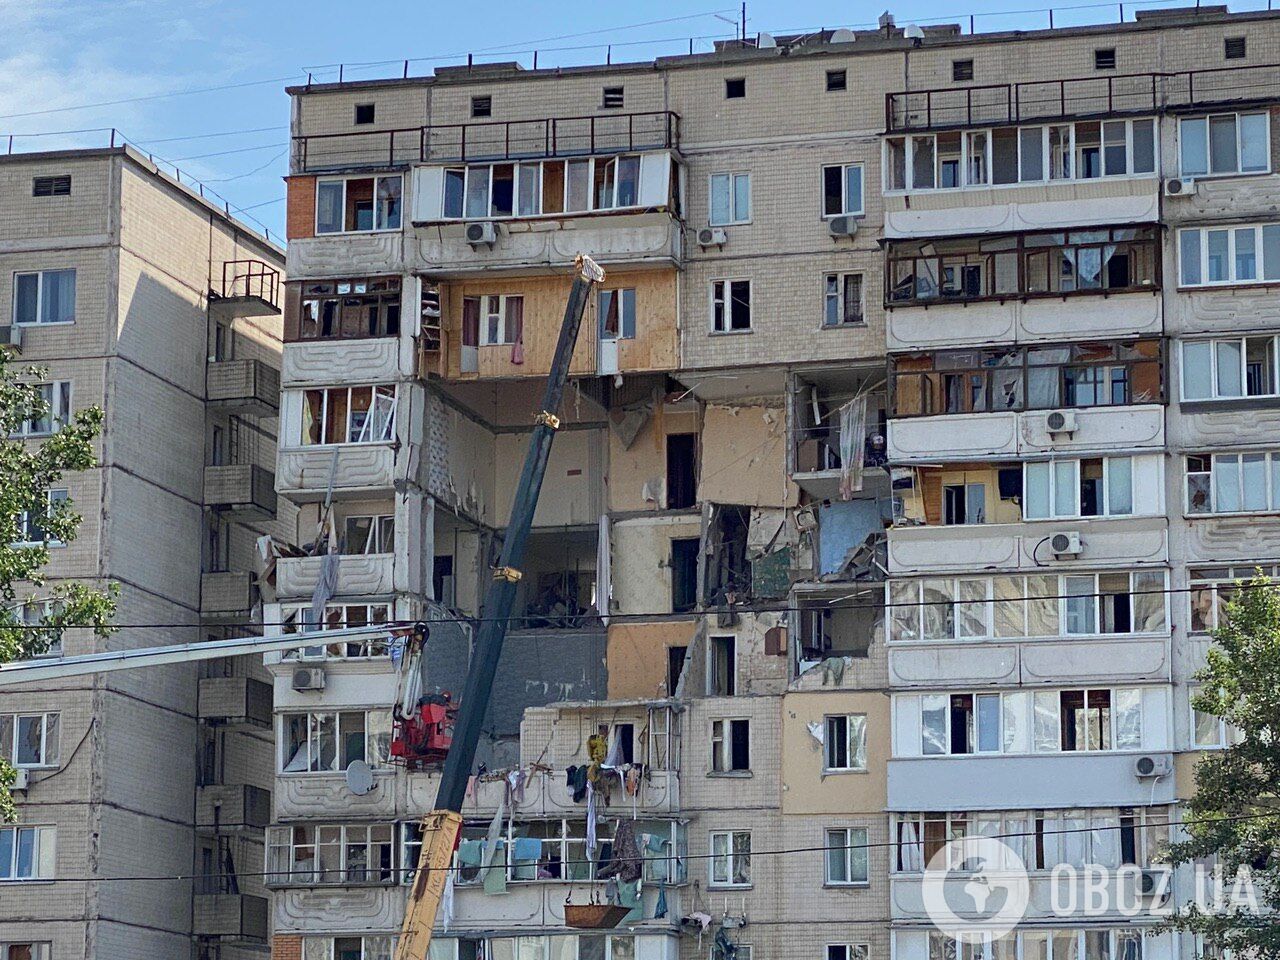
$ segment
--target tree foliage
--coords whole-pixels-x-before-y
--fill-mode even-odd
[[[1195,770],[1196,795],[1185,806],[1188,839],[1173,846],[1172,858],[1176,864],[1215,859],[1230,890],[1241,870],[1250,877],[1257,908],[1240,898],[1221,904],[1194,904],[1178,915],[1173,925],[1203,935],[1207,947],[1217,954],[1225,950],[1252,960],[1280,960],[1280,819],[1277,789],[1280,785],[1280,588],[1259,573],[1232,591],[1203,669],[1196,677],[1203,684],[1191,703],[1196,710],[1220,718],[1230,726],[1229,747],[1204,753]]]
[[[59,486],[64,474],[86,470],[97,465],[92,443],[102,429],[103,412],[95,407],[79,411],[72,420],[40,442],[21,439],[23,423],[49,416],[49,405],[37,386],[46,371],[34,366],[18,366],[9,352],[0,348],[0,663],[36,656],[46,651],[65,628],[86,627],[105,637],[117,603],[114,584],[104,590],[74,581],[47,585],[45,570],[50,558],[50,542],[65,544],[75,540],[81,520],[70,499],[50,505],[48,491]],[[16,813],[9,790],[15,771],[0,757],[0,820],[12,821]],[[29,542],[35,529],[41,542]],[[36,527],[24,521],[35,517]]]

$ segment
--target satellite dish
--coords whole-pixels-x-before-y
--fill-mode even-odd
[[[853,31],[845,28],[838,28],[832,32],[829,42],[834,44],[855,42],[856,37]]]
[[[358,796],[366,795],[371,791],[374,781],[372,769],[364,760],[353,760],[346,769],[345,774],[346,784],[351,793]]]
[[[771,34],[762,32],[758,36],[757,47],[762,49],[777,48],[777,41]]]
[[[903,34],[906,39],[917,41],[923,40],[924,36],[922,28],[915,24],[907,24],[904,29]]]

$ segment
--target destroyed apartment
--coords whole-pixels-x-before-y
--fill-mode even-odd
[[[1128,866],[1156,876],[1201,755],[1231,735],[1190,699],[1232,577],[1280,562],[1280,321],[1273,298],[1280,279],[1278,14],[1206,7],[1142,11],[1120,24],[996,32],[900,25],[718,42],[713,52],[555,69],[478,62],[405,76],[292,86],[286,252],[273,314],[281,340],[269,412],[272,511],[232,553],[256,572],[205,558],[201,605],[226,582],[274,649],[200,674],[216,733],[249,738],[218,810],[243,821],[232,840],[208,839],[209,871],[225,877],[198,933],[198,960],[407,960],[409,938],[437,960],[1195,960],[1196,940],[1145,918],[1052,915],[1048,879],[1058,864],[1102,863],[1114,888]],[[949,838],[1006,833],[1027,837],[1031,911],[1009,937],[977,949],[938,932],[925,910],[923,867]],[[0,943],[31,943],[7,960],[85,957],[73,923],[32,931],[0,884]],[[63,764],[89,719],[68,708],[61,730]],[[443,817],[460,814],[459,840],[433,860]],[[205,639],[231,637],[233,617],[203,615]],[[34,786],[23,803],[53,803],[54,784]],[[44,869],[79,874],[60,847]],[[24,351],[55,333],[30,324]]]

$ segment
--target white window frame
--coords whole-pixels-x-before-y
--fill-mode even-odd
[[[865,827],[825,827],[823,833],[824,846],[823,869],[825,886],[842,887],[863,887],[869,885],[870,872],[869,865],[869,830]],[[844,871],[847,879],[834,879],[831,875],[831,855],[839,847],[843,847]],[[833,845],[833,834],[843,835],[837,844]],[[855,873],[862,874],[855,878]]]
[[[310,448],[394,443],[396,436],[396,429],[398,392],[395,384],[370,384],[362,385],[319,387],[308,387],[301,391],[301,414],[299,418],[299,446]],[[331,395],[343,391],[347,392],[346,417],[342,432],[346,439],[333,443],[326,441]],[[313,443],[307,441],[305,431],[305,416],[307,408],[306,394],[317,391],[324,393],[320,416],[320,441]],[[353,390],[370,389],[370,403],[364,422],[353,440],[352,436],[354,408],[351,400]],[[374,413],[382,400],[385,411],[387,436],[369,439],[364,436],[372,431]]]
[[[58,711],[15,713],[0,715],[0,727],[9,726],[8,743],[0,742],[0,757],[6,758],[13,767],[21,769],[34,769],[57,768],[60,760],[60,743],[61,717]],[[21,739],[21,728],[24,721],[38,720],[40,729],[39,759],[34,762],[20,762],[19,744]]]
[[[20,947],[29,949],[31,960],[50,960],[51,954],[51,941],[14,940],[0,942],[0,957],[8,958],[11,947]]]
[[[828,714],[824,716],[823,774],[865,772],[867,769],[867,715],[860,713],[851,714]],[[831,739],[842,722],[843,726],[844,742],[843,747],[846,763],[842,766],[833,765],[836,749]]]
[[[48,392],[46,417],[50,424],[50,430],[36,430],[36,422],[29,417],[14,434],[14,438],[31,438],[52,436],[70,424],[72,412],[72,380],[57,380],[37,383],[30,385],[41,390],[42,394]]]
[[[866,274],[861,271],[825,272],[822,279],[823,307],[820,329],[829,330],[857,327],[865,327],[867,323],[866,298]],[[849,322],[844,319],[848,313],[847,280],[853,277],[858,277],[858,300],[857,309],[858,319]],[[833,301],[838,319],[835,324],[828,321]],[[833,294],[830,286],[834,280],[836,287]]]
[[[710,300],[709,309],[710,331],[714,334],[741,334],[754,330],[754,284],[751,279],[743,277],[713,279],[710,283]],[[748,324],[744,327],[732,327],[732,286],[738,283],[747,283],[747,296]],[[716,312],[718,304],[721,308],[722,323],[717,327]]]
[[[1186,517],[1257,515],[1280,512],[1280,451],[1254,450],[1210,452],[1184,455],[1184,513]],[[1247,456],[1261,458],[1263,477],[1264,506],[1256,508],[1245,507],[1245,493],[1250,485],[1245,479],[1244,460]],[[1226,470],[1218,471],[1218,464],[1229,458],[1236,460],[1237,510],[1220,509],[1220,492]],[[1207,509],[1193,510],[1191,480],[1193,476],[1207,476],[1209,480],[1209,500]],[[1190,460],[1193,456],[1211,461],[1209,471],[1191,471]]]
[[[309,822],[268,827],[266,836],[268,883],[272,885],[362,885],[391,886],[399,884],[399,832],[394,822],[350,824]],[[367,876],[382,869],[375,862],[375,852],[384,844],[390,853],[386,878]],[[331,869],[322,872],[320,862],[320,847],[335,848],[336,856]],[[349,855],[355,847],[364,847],[364,867],[358,866],[358,861],[349,861]],[[310,831],[310,842],[299,842],[295,833],[299,830]],[[299,859],[297,851],[311,849],[311,858]],[[349,876],[350,871],[362,869],[366,876]],[[375,839],[374,831],[384,832],[386,839]],[[326,878],[323,873],[336,874]]]
[[[1134,456],[1104,456],[1092,458],[1076,458],[1042,461],[1029,461],[1023,464],[1022,519],[1026,522],[1063,519],[1095,519],[1115,517],[1128,517],[1137,515],[1133,502]],[[1099,498],[1101,512],[1088,515],[1082,514],[1081,477],[1083,459],[1100,459],[1103,465],[1102,488]],[[1046,502],[1049,511],[1043,516],[1029,516],[1028,511],[1030,482],[1033,464],[1038,468],[1047,464]],[[1126,461],[1130,472],[1130,510],[1113,512],[1111,501],[1114,464]],[[1074,508],[1071,513],[1058,513],[1057,508],[1057,497],[1059,490],[1059,465],[1070,465],[1073,474],[1072,489]]]
[[[366,623],[372,628],[378,624],[390,622],[393,618],[393,605],[386,602],[340,602],[326,604],[324,621],[318,625],[310,622],[310,604],[283,604],[280,614],[282,634],[322,634],[327,631],[349,627],[352,611],[363,611]],[[306,646],[282,652],[282,660],[320,661],[327,660],[379,659],[389,656],[390,646],[388,640],[367,640],[354,643],[349,640],[341,640],[335,643]],[[382,620],[373,619],[381,614]]]
[[[870,943],[829,943],[825,944],[823,960],[870,960]]]
[[[479,347],[510,346],[514,344],[514,331],[508,329],[508,302],[516,300],[521,301],[521,309],[523,309],[524,294],[483,294],[481,295],[471,295],[480,301],[478,343]],[[496,317],[499,340],[490,340],[489,321],[490,317]]]
[[[56,828],[51,825],[21,823],[0,826],[0,834],[12,833],[10,863],[0,866],[0,884],[41,881],[54,879],[56,848]],[[17,876],[19,862],[20,836],[31,836],[32,852],[30,868],[34,872],[23,876]]]
[[[1237,224],[1191,227],[1179,229],[1176,250],[1178,261],[1178,288],[1193,289],[1205,287],[1248,286],[1280,283],[1280,264],[1271,265],[1267,263],[1265,241],[1268,231],[1280,238],[1280,223],[1260,224]],[[1209,253],[1209,233],[1226,232],[1228,240],[1226,279],[1212,280],[1208,278]],[[1246,231],[1252,233],[1254,248],[1254,276],[1250,278],[1237,277],[1237,246],[1239,235]],[[1187,280],[1186,239],[1193,235],[1197,238],[1198,260],[1196,264],[1199,280]]]
[[[1181,176],[1199,179],[1267,174],[1271,172],[1270,112],[1266,110],[1247,110],[1243,111],[1227,111],[1180,118],[1178,125],[1178,168]],[[1232,171],[1213,171],[1211,127],[1213,119],[1227,116],[1234,117],[1235,137],[1236,169]],[[1267,160],[1265,168],[1246,170],[1242,169],[1244,143],[1241,137],[1242,125],[1241,120],[1242,116],[1262,116],[1264,120],[1266,144],[1265,153]],[[1184,157],[1183,148],[1191,124],[1204,121],[1204,150],[1207,168],[1204,172],[1183,170]]]
[[[326,776],[343,775],[346,765],[342,763],[343,748],[342,717],[358,715],[364,716],[364,761],[377,770],[389,763],[389,747],[392,729],[390,710],[373,709],[315,710],[313,711],[286,711],[278,714],[276,768],[279,776]],[[331,766],[323,769],[311,769],[311,755],[316,749],[318,725],[321,716],[333,720],[332,732],[334,748]],[[307,745],[303,769],[286,769],[286,765],[304,755],[301,749],[292,756],[287,758],[289,721],[295,717],[307,717]],[[385,738],[386,752],[379,748],[379,737]]]
[[[35,327],[63,326],[75,324],[78,305],[78,281],[76,268],[60,267],[37,270],[15,271],[12,276],[12,322],[14,326]],[[72,276],[72,317],[67,320],[43,320],[46,291],[46,275],[69,272]],[[24,321],[18,319],[18,302],[17,289],[19,277],[36,276],[37,282],[36,319]]]
[[[1265,575],[1280,580],[1280,564],[1270,564],[1264,562],[1253,564],[1241,564],[1237,566],[1200,565],[1189,569],[1189,587],[1185,611],[1187,615],[1187,632],[1192,635],[1206,635],[1222,626],[1219,614],[1226,601],[1221,595],[1221,591],[1232,591],[1238,580],[1248,581],[1254,577],[1256,568],[1261,567]],[[1194,611],[1196,594],[1202,591],[1206,593],[1210,602],[1206,609],[1208,626],[1202,629],[1195,626],[1196,615]]]
[[[1187,684],[1188,724],[1188,747],[1194,750],[1215,750],[1224,749],[1230,745],[1233,739],[1231,729],[1225,720],[1209,714],[1202,715],[1194,706],[1192,702],[1200,690],[1200,684]],[[1199,738],[1198,721],[1199,716],[1205,716],[1208,721],[1215,726],[1217,736],[1213,743],[1202,743]]]
[[[397,231],[403,228],[405,211],[405,179],[402,173],[387,173],[385,174],[356,174],[338,177],[319,177],[316,181],[316,193],[313,223],[315,236],[325,236],[345,234],[360,234]],[[369,230],[345,229],[347,183],[355,180],[371,180],[373,185],[372,196],[373,207],[372,216],[372,226]],[[342,228],[337,230],[320,230],[320,201],[322,184],[342,183],[342,201],[340,207],[343,221]],[[384,220],[379,200],[379,185],[382,180],[400,180],[399,209],[397,223],[393,226],[379,226],[380,221]]]
[[[45,493],[47,504],[45,515],[47,519],[54,503],[69,500],[69,491],[65,488],[50,488]],[[63,541],[51,538],[43,541],[27,539],[20,539],[11,546],[26,548],[44,546],[55,548],[66,546]],[[18,524],[19,536],[29,535],[32,531],[31,527],[32,521],[29,511],[24,510],[18,513]]]
[[[346,543],[344,553],[348,555],[361,555],[370,556],[391,554],[395,552],[394,536],[395,528],[395,513],[373,514],[353,513],[342,517],[344,534],[349,521],[366,519],[370,521],[370,527],[368,537],[360,549],[353,549],[353,544]]]
[[[635,287],[601,288],[596,296],[598,335],[600,339],[617,341],[634,340],[638,335],[638,316],[637,291]],[[618,322],[618,331],[614,334],[606,335],[603,326],[606,314],[605,299],[607,294],[610,302],[617,304]],[[631,335],[627,334],[628,324],[631,331]]]
[[[644,207],[641,194],[642,184],[640,169],[641,153],[627,152],[619,154],[554,160],[515,160],[486,163],[448,165],[441,168],[441,220],[453,222],[499,221],[545,217],[564,217],[593,212],[640,209]],[[615,175],[613,179],[612,202],[604,206],[597,205],[594,186],[597,164],[615,164],[619,168],[624,160],[634,160],[637,165],[634,203],[623,205],[619,203],[621,180]],[[493,180],[495,166],[513,166],[513,193],[511,214],[496,213],[493,208]],[[583,209],[571,209],[569,199],[570,186],[568,172],[568,162],[587,162],[587,206]],[[561,210],[548,212],[545,206],[546,168],[548,164],[559,164],[564,171],[561,198]],[[468,215],[467,202],[474,177],[483,177],[487,182],[485,193],[487,210],[484,215]],[[532,212],[522,212],[520,202],[522,182],[536,167],[537,209]],[[459,214],[450,213],[447,208],[449,174],[463,173],[462,208]]]
[[[724,171],[712,173],[708,177],[708,226],[732,226],[752,223],[752,214],[753,202],[750,173],[745,171]],[[728,219],[719,220],[714,216],[716,181],[722,178],[728,191],[727,206],[729,213]],[[747,183],[746,212],[737,209],[737,184],[741,178]]]
[[[712,718],[710,725],[710,744],[711,750],[709,768],[709,774],[748,774],[752,768],[752,743],[750,719],[743,717]],[[747,767],[733,767],[733,729],[735,724],[745,724],[747,732]]]
[[[1280,396],[1280,350],[1280,343],[1274,335],[1255,335],[1179,341],[1179,391],[1182,402],[1216,402]],[[1272,366],[1271,377],[1273,388],[1270,393],[1248,393],[1248,340],[1271,339]],[[1186,373],[1187,347],[1209,345],[1210,361],[1210,385],[1211,395],[1207,397],[1189,397],[1186,392],[1187,378]],[[1242,390],[1241,394],[1221,394],[1219,387],[1219,345],[1236,343],[1240,352],[1240,367],[1239,374]]]
[[[865,164],[860,161],[840,164],[823,164],[820,173],[820,191],[822,210],[822,220],[828,221],[836,217],[845,216],[861,217],[865,215],[866,173]],[[827,213],[825,209],[825,186],[826,170],[839,168],[841,172],[841,211],[836,213]],[[858,168],[860,189],[856,208],[851,208],[848,187],[849,170]]]
[[[709,832],[708,888],[733,888],[744,889],[752,886],[750,874],[751,840],[752,834],[750,830],[724,830]],[[742,857],[746,858],[745,882],[732,880]],[[715,852],[716,838],[728,838],[726,851],[723,855]],[[746,839],[746,852],[739,848],[739,843],[744,836]],[[725,879],[716,879],[719,872]],[[723,866],[723,871],[717,870],[718,866]]]

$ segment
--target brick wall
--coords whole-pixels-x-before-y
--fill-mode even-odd
[[[277,935],[272,938],[271,960],[302,960],[302,936],[290,935]]]
[[[314,236],[316,178],[307,176],[286,177],[287,191],[287,211],[286,232],[288,239],[308,238]]]

